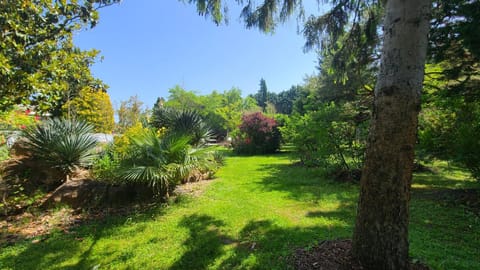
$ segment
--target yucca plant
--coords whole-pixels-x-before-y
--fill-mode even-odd
[[[178,136],[174,134],[170,134],[163,137],[158,137],[154,131],[149,130],[133,138],[130,155],[121,162],[121,177],[128,182],[138,182],[148,184],[157,195],[162,195],[167,196],[176,184],[187,181],[193,172],[201,170],[210,161],[206,157],[208,154],[206,150],[194,148],[189,144],[191,138],[187,136]]]
[[[95,155],[93,150],[96,145],[96,141],[91,134],[93,131],[93,126],[83,121],[75,121],[59,118],[52,118],[44,121],[38,125],[32,126],[23,131],[23,136],[26,140],[26,148],[31,152],[32,158],[44,166],[55,169],[62,173],[65,177],[67,182],[71,173],[76,169],[80,167],[85,167],[89,165]]]

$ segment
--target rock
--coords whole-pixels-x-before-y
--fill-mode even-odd
[[[64,183],[51,193],[49,197],[44,203],[43,205],[48,207],[57,204],[64,204],[68,205],[73,208],[90,208],[95,207],[100,205],[104,199],[107,191],[107,185],[99,182],[88,179],[84,179],[80,180],[72,180]]]
[[[112,207],[124,205],[140,200],[144,201],[153,198],[153,194],[150,188],[140,185],[113,185],[89,179],[74,179],[63,184],[55,190],[43,204],[45,207],[49,207],[59,204],[64,204],[74,208],[81,208],[85,209],[106,206]]]
[[[12,156],[16,156],[20,157],[29,156],[31,155],[30,151],[28,149],[27,140],[21,137],[15,137],[15,139],[13,142],[12,140],[10,152]]]

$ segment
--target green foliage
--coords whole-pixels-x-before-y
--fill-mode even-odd
[[[72,40],[72,33],[83,26],[88,25],[93,27],[97,23],[98,17],[97,9],[112,4],[118,0],[94,1],[0,1],[0,29],[2,29],[0,49],[0,94],[2,98],[0,102],[0,111],[13,105],[23,103],[31,103],[38,106],[37,110],[42,112],[51,111],[56,115],[68,96],[74,96],[84,86],[95,86],[105,87],[102,83],[92,77],[89,68],[98,52],[93,50],[84,52],[74,46]]]
[[[26,179],[21,179],[20,180],[18,176],[17,179],[13,180],[7,177],[2,178],[2,174],[1,170],[4,168],[0,168],[0,195],[3,198],[0,202],[0,213],[6,216],[10,214],[13,214],[20,209],[25,208],[32,207],[40,199],[46,195],[46,191],[41,188],[37,188],[32,191],[31,183]]]
[[[130,97],[127,101],[121,101],[120,107],[117,111],[118,118],[118,122],[116,126],[116,131],[120,133],[124,133],[128,129],[135,126],[139,123],[146,119],[146,110],[142,109],[143,103],[137,98],[139,97],[135,95]]]
[[[280,147],[280,133],[276,121],[272,118],[266,117],[260,112],[244,115],[242,118],[242,123],[239,127],[239,131],[233,139],[232,145],[236,153],[253,155],[254,154],[264,154],[276,152]]]
[[[429,59],[431,63],[451,63],[443,68],[441,74],[451,81],[445,88],[455,91],[464,91],[468,89],[468,92],[479,97],[478,83],[480,72],[478,65],[480,58],[480,51],[479,47],[480,39],[476,34],[480,29],[480,3],[477,1],[461,0],[440,0],[435,2],[435,7],[432,11],[432,17],[429,38]],[[470,84],[475,81],[476,83]]]
[[[63,106],[63,114],[72,119],[82,120],[89,123],[94,126],[95,132],[104,133],[112,133],[114,126],[114,112],[109,95],[105,92],[96,90],[86,87],[80,91],[79,96],[67,102]]]
[[[480,139],[478,135],[480,134],[480,105],[476,103],[476,108],[470,108],[472,109],[476,109],[471,111],[474,118],[467,121],[460,121],[458,125],[455,133],[456,139],[453,143],[455,150],[455,156],[454,160],[465,166],[471,173],[474,178],[480,181]]]
[[[330,157],[335,153],[335,148],[333,142],[331,121],[335,118],[338,111],[334,105],[327,105],[319,108],[319,111],[306,113],[304,116],[295,115],[288,119],[284,127],[280,129],[283,138],[288,142],[292,143],[295,148],[295,152],[294,155],[299,158],[301,163],[307,166],[311,166],[330,167],[331,159]]]
[[[11,157],[10,156],[9,150],[6,144],[1,142],[0,143],[0,162],[7,160]],[[1,134],[0,136],[2,136]]]
[[[205,122],[212,130],[214,136],[221,140],[227,137],[228,134],[236,129],[241,122],[242,114],[259,110],[253,97],[242,98],[240,89],[234,88],[227,90],[222,93],[215,91],[208,95],[198,95],[192,91],[187,91],[177,85],[175,88],[169,90],[170,94],[168,101],[162,102],[162,106],[155,106],[152,115],[152,122],[157,122],[156,117],[161,114],[158,110],[163,110],[159,107],[178,110],[176,111],[189,110],[195,110],[200,113]],[[155,126],[162,126],[161,122],[155,124]]]
[[[0,131],[12,131],[24,129],[35,124],[39,120],[39,116],[33,116],[29,115],[30,111],[31,110],[27,109],[21,108],[17,106],[10,110],[4,111],[0,111]],[[2,142],[0,139],[0,143]]]
[[[187,109],[179,110],[161,107],[153,111],[151,125],[156,128],[166,128],[170,134],[173,134],[178,137],[187,136],[190,138],[190,143],[194,145],[198,145],[206,143],[212,135],[211,129],[206,124],[199,112]]]
[[[361,127],[353,125],[345,117],[344,108],[338,106],[333,103],[326,103],[319,107],[317,111],[311,111],[302,116],[300,115],[294,115],[286,120],[285,126],[280,128],[283,137],[287,143],[292,143],[295,149],[294,156],[299,159],[301,163],[307,166],[316,166],[330,169],[339,167],[346,170],[360,167],[363,161],[363,154],[365,146],[365,134],[361,134]]]
[[[201,174],[207,171],[212,171],[214,160],[210,152],[204,149],[190,147],[190,138],[186,136],[179,136],[176,134],[167,135],[160,137],[152,130],[146,130],[146,131],[132,138],[132,144],[128,155],[125,159],[121,160],[120,167],[120,176],[124,181],[141,183],[149,185],[157,195],[166,196],[172,191],[174,186],[182,182],[187,182],[197,178],[194,174]]]
[[[184,89],[178,85],[173,88],[169,89],[169,95],[168,100],[165,104],[165,106],[170,108],[174,108],[178,110],[183,110],[187,109],[192,110],[201,110],[205,105],[206,101],[202,97],[197,95],[194,91],[188,91]]]
[[[263,113],[267,113],[266,112],[268,97],[268,91],[266,83],[264,79],[263,78],[260,80],[259,87],[260,87],[258,91],[255,95],[254,97],[257,101],[257,105],[262,108]]]
[[[92,160],[95,156],[93,150],[96,145],[96,140],[90,135],[94,128],[89,124],[82,121],[74,121],[56,118],[45,120],[45,121],[37,125],[27,128],[22,134],[26,141],[27,148],[31,153],[33,158],[38,162],[50,168],[56,169],[68,177],[69,174],[78,167],[85,167],[90,165]]]
[[[300,95],[301,90],[302,92],[302,87],[297,85],[298,86],[292,86],[289,90],[283,91],[278,94],[277,99],[274,105],[276,109],[277,113],[289,115],[292,114],[294,105],[295,102]]]
[[[115,183],[119,182],[119,176],[118,172],[120,168],[120,161],[115,152],[107,150],[105,150],[103,154],[102,154],[97,158],[93,161],[92,170],[93,175],[95,179],[99,180],[104,182]]]
[[[477,135],[480,131],[480,108],[476,97],[476,92],[471,87],[478,84],[474,76],[468,83],[460,83],[456,80],[452,81],[445,75],[446,71],[449,67],[449,63],[427,65],[426,72],[424,101],[424,105],[419,118],[419,130],[418,135],[419,139],[418,150],[418,156],[422,159],[426,159],[437,158],[450,160],[458,163],[466,168],[471,172],[473,177],[480,180],[480,160],[477,153],[480,151],[480,142]]]
[[[61,230],[47,236],[38,236],[39,242],[30,239],[3,246],[0,255],[1,269],[53,269],[72,268],[89,269],[97,265],[115,269],[129,268],[156,269],[243,269],[273,270],[288,269],[290,255],[299,247],[311,247],[322,241],[330,239],[344,239],[350,237],[353,230],[358,194],[358,185],[340,184],[323,175],[321,168],[304,168],[292,165],[287,155],[227,157],[225,166],[218,171],[218,179],[195,189],[195,195],[184,195],[175,203],[167,207],[158,205],[128,214],[116,215],[106,215],[101,219],[81,223],[65,233]],[[465,190],[478,189],[479,183],[468,178],[468,174],[458,168],[441,163],[432,167],[437,173],[426,172],[414,175],[410,212],[410,248],[412,257],[425,263],[433,269],[471,270],[479,268],[478,253],[478,232],[480,228],[480,221],[472,208],[459,203],[457,195],[466,195]]]
[[[148,130],[147,128],[143,127],[143,125],[139,122],[136,123],[136,124],[126,129],[122,135],[116,136],[114,138],[114,142],[112,148],[113,153],[119,157],[121,159],[126,157],[129,155],[130,147],[132,146],[133,142],[133,138],[138,136],[142,134]]]

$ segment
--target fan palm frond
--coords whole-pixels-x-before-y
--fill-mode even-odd
[[[123,168],[121,174],[124,180],[134,182],[143,182],[154,188],[154,191],[168,193],[176,184],[188,181],[193,173],[204,171],[214,159],[211,156],[210,151],[200,148],[194,148],[189,144],[190,140],[190,136],[179,136],[173,133],[168,134],[163,137],[158,137],[154,131],[146,131],[132,139],[132,147],[130,156],[122,162],[121,167]]]
[[[208,141],[213,136],[213,132],[207,125],[200,114],[194,110],[179,110],[168,108],[160,108],[155,111],[152,117],[152,125],[157,128],[164,127],[168,128],[170,133],[175,134],[175,136],[189,136],[191,145],[200,145]]]

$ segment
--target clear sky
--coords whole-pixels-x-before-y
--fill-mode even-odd
[[[293,85],[302,83],[306,74],[314,74],[317,64],[317,58],[315,52],[303,53],[304,38],[297,34],[297,24],[295,18],[277,28],[273,35],[266,35],[255,29],[247,30],[239,19],[238,7],[231,1],[229,15],[230,21],[228,25],[217,26],[209,19],[197,15],[194,5],[185,4],[175,0],[124,0],[119,4],[105,8],[100,11],[100,22],[95,28],[79,31],[75,36],[75,44],[83,49],[99,49],[104,60],[93,65],[94,76],[98,77],[111,87],[108,91],[115,106],[136,94],[150,109],[157,97],[168,97],[168,90],[178,84],[188,90],[193,90],[200,94],[207,94],[214,90],[223,91],[237,86],[246,95],[257,92],[260,78],[265,78],[269,91],[278,92],[289,89]]]

